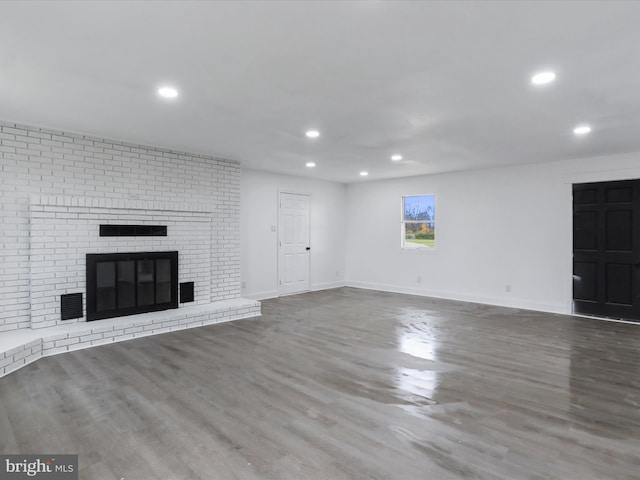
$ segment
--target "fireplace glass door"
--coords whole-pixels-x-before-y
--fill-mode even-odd
[[[146,312],[177,308],[178,304],[178,252],[143,252],[138,253],[104,254],[87,254],[87,321]]]

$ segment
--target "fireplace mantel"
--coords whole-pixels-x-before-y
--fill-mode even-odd
[[[30,195],[30,206],[73,207],[79,207],[99,209],[137,210],[146,211],[207,213],[212,213],[212,208],[208,205],[168,202],[146,201],[127,198],[94,197],[78,196],[43,195]]]

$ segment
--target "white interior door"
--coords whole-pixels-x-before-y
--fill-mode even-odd
[[[308,291],[310,287],[309,273],[310,257],[309,228],[309,196],[301,194],[280,193],[279,206],[279,294],[283,295]]]

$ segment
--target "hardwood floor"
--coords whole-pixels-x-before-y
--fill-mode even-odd
[[[45,358],[0,380],[0,453],[79,453],[81,480],[212,479],[523,479],[640,479],[640,326],[347,288],[264,301],[263,317],[156,336]]]

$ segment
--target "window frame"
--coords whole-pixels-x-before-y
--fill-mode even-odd
[[[431,252],[435,251],[437,245],[435,232],[436,226],[436,220],[435,215],[437,202],[435,193],[427,193],[429,194],[405,195],[401,195],[401,204],[400,213],[401,217],[400,226],[401,246],[401,250],[405,251],[420,252]],[[429,221],[419,220],[405,220],[405,199],[409,197],[433,197],[433,201],[434,219]],[[406,224],[423,224],[428,223],[433,225],[434,233],[434,245],[432,246],[409,242],[406,241]]]

